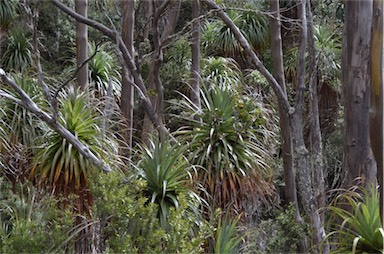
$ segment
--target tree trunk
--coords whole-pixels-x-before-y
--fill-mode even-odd
[[[279,104],[279,120],[281,132],[283,167],[284,171],[285,195],[286,203],[294,205],[295,211],[295,218],[297,223],[302,224],[304,223],[299,211],[297,195],[295,175],[293,165],[292,133],[291,132],[291,119],[280,103]],[[283,57],[281,33],[280,11],[279,4],[279,0],[270,0],[270,10],[273,16],[271,18],[271,34],[272,54],[274,70],[273,68],[273,74],[285,94],[286,94],[286,88],[283,63]],[[306,252],[307,247],[305,236],[297,248],[300,253]]]
[[[316,62],[317,55],[314,38],[313,29],[313,19],[310,1],[307,1],[307,15],[309,20],[308,25],[308,45],[309,67],[309,100],[310,130],[310,141],[311,163],[312,172],[313,172],[312,178],[314,193],[314,195],[316,202],[318,208],[325,207],[325,187],[324,170],[322,146],[322,141],[319,116],[318,96],[317,61]],[[324,217],[321,215],[321,222],[324,223]]]
[[[374,181],[376,173],[375,164],[370,146],[369,137],[369,119],[370,77],[368,73],[370,50],[370,46],[373,0],[366,0],[364,1],[345,1],[345,16],[343,41],[342,78],[344,97],[344,141],[343,172],[346,177],[343,186],[347,187],[351,186],[356,178],[360,177],[364,185]]]
[[[132,143],[133,131],[133,120],[134,98],[134,88],[132,85],[132,77],[130,73],[127,73],[127,69],[123,68],[122,82],[121,101],[121,109],[123,120],[122,129],[121,133],[125,144],[123,144],[122,155],[129,159],[131,156]],[[133,56],[134,50],[134,45],[133,47],[134,40],[133,36],[134,28],[134,18],[135,16],[134,1],[121,1],[122,15],[122,38],[131,56]]]
[[[88,29],[87,25],[80,22],[76,20],[76,55],[77,67],[81,66],[83,62],[85,62],[87,58],[88,54]],[[84,64],[81,68],[77,74],[77,81],[79,86],[81,90],[85,91],[88,86],[88,64]],[[75,0],[75,11],[82,16],[87,17],[88,0]]]
[[[153,1],[152,35],[153,49],[152,63],[150,65],[148,81],[148,89],[150,93],[152,105],[154,105],[160,121],[160,125],[164,125],[164,116],[163,112],[164,108],[164,88],[160,76],[160,69],[163,59],[162,46],[168,41],[168,37],[172,34],[176,26],[181,2],[173,0],[175,1]],[[145,114],[142,135],[142,140],[144,144],[149,145],[150,136],[153,131],[153,124],[150,120],[147,114]],[[169,11],[166,17],[163,33],[160,36],[160,17],[168,5]],[[160,134],[160,139],[164,138],[161,131]]]
[[[384,200],[383,185],[384,181],[383,176],[383,158],[383,113],[383,90],[384,86],[383,65],[383,56],[384,52],[383,39],[383,20],[384,2],[379,0],[374,0],[373,7],[373,17],[370,58],[371,61],[370,66],[370,72],[372,84],[371,87],[371,99],[370,132],[370,137],[372,148],[377,164],[377,174],[380,196],[380,212],[382,224],[384,223],[384,215],[383,206]]]
[[[321,221],[320,215],[317,209],[313,194],[312,185],[311,172],[308,161],[309,159],[309,154],[304,142],[303,127],[303,116],[305,83],[305,55],[307,44],[308,33],[307,32],[306,5],[306,0],[299,0],[298,9],[299,17],[301,20],[301,41],[298,52],[297,61],[297,80],[295,102],[295,110],[292,121],[294,160],[294,164],[298,174],[298,187],[300,194],[301,202],[307,215],[310,220],[313,234],[312,237],[313,245],[316,246],[320,244],[325,236],[325,231]],[[326,248],[323,248],[322,253],[326,253],[330,251]]]
[[[200,4],[199,0],[192,0],[192,18],[193,22],[192,27],[192,42],[191,46],[192,54],[191,77],[191,93],[190,97],[192,102],[193,102],[197,109],[201,109],[200,92],[200,36],[200,22],[198,18],[200,14]]]

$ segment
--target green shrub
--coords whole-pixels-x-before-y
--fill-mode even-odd
[[[275,217],[262,221],[253,227],[249,224],[244,233],[245,242],[241,247],[241,253],[295,253],[297,250],[297,244],[301,241],[303,236],[308,234],[307,229],[304,225],[297,224],[295,218],[295,211],[293,206],[290,206],[285,209],[278,211],[277,212]]]
[[[59,209],[57,205],[57,201],[45,194],[38,193],[34,188],[27,184],[22,185],[20,184],[15,186],[13,192],[8,182],[2,178],[0,178],[0,239],[0,252],[5,253],[41,253],[50,252],[63,253],[67,251],[71,251],[71,239],[68,239],[68,234],[72,230],[73,220],[70,210],[65,209]]]
[[[383,253],[384,251],[383,247],[384,231],[380,217],[379,207],[380,202],[378,190],[373,186],[369,189],[354,189],[346,191],[337,197],[333,205],[332,205],[327,208],[331,213],[331,223],[330,227],[332,231],[327,235],[326,239],[329,240],[330,245],[336,248],[332,253]]]
[[[102,247],[100,251],[106,251],[114,253],[196,253],[201,252],[203,243],[206,236],[205,222],[203,221],[188,209],[188,202],[184,195],[179,195],[179,209],[170,208],[167,223],[165,227],[160,227],[160,222],[157,216],[158,209],[157,204],[151,202],[144,194],[148,184],[144,181],[135,177],[129,178],[118,172],[113,173],[101,174],[93,181],[93,190],[95,198],[94,203],[94,215],[101,224]]]

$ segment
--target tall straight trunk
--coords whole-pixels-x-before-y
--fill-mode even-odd
[[[370,137],[372,148],[377,164],[377,174],[380,196],[380,214],[382,223],[384,223],[384,205],[383,207],[384,199],[383,186],[384,182],[383,175],[383,167],[384,163],[383,150],[384,139],[383,132],[383,113],[384,109],[383,102],[384,76],[383,53],[384,55],[383,32],[383,21],[384,2],[380,0],[374,0],[373,7],[373,19],[370,58],[370,72],[372,84],[371,85],[371,104],[370,127]]]
[[[88,29],[87,25],[80,22],[76,20],[76,57],[77,67],[81,66],[86,60],[88,56]],[[84,64],[81,68],[77,74],[77,81],[79,86],[81,90],[85,91],[88,86],[88,64]],[[75,0],[75,11],[82,16],[87,17],[88,4],[88,0]]]
[[[279,102],[279,120],[281,132],[283,165],[284,171],[285,195],[286,203],[294,205],[295,211],[295,218],[297,223],[303,224],[303,220],[300,214],[298,204],[295,175],[293,165],[293,155],[291,126],[291,119],[288,113],[284,111],[282,106]],[[273,70],[273,74],[286,96],[286,88],[284,70],[281,31],[280,13],[279,0],[269,0],[272,16],[270,21],[271,27],[272,56],[274,69]],[[305,237],[304,237],[297,248],[298,252],[306,252],[307,246]]]
[[[343,40],[342,77],[344,100],[344,142],[343,171],[346,176],[343,185],[347,187],[351,186],[356,178],[359,177],[364,181],[364,185],[374,181],[376,173],[375,163],[370,146],[369,135],[369,119],[370,77],[368,73],[370,53],[370,47],[373,0],[366,0],[364,1],[345,1],[345,16]]]
[[[127,158],[131,157],[132,142],[133,132],[133,120],[134,98],[134,88],[132,85],[132,77],[126,68],[123,68],[122,82],[121,101],[121,106],[120,106],[123,119],[122,130],[122,135],[124,142],[122,152],[123,156]],[[122,38],[131,56],[133,56],[134,48],[134,22],[135,16],[134,1],[121,1],[122,15]]]
[[[313,234],[312,235],[312,241],[314,246],[319,245],[325,236],[325,231],[321,221],[320,215],[317,209],[313,194],[311,172],[308,161],[309,159],[309,154],[304,142],[303,127],[304,92],[306,88],[305,81],[305,56],[307,45],[308,32],[307,29],[306,4],[307,0],[299,0],[298,7],[299,18],[301,19],[301,41],[298,52],[297,61],[297,80],[295,102],[295,111],[293,115],[292,123],[294,156],[294,164],[298,174],[298,187],[300,194],[301,202],[306,213],[310,221]],[[325,245],[321,251],[323,253],[327,253],[330,251]]]
[[[190,97],[196,108],[201,109],[200,92],[200,53],[200,22],[198,18],[200,14],[200,4],[199,0],[192,0],[192,18],[193,22],[192,27],[192,42],[191,46],[192,54],[191,77],[191,93]]]
[[[317,55],[314,38],[313,29],[314,22],[312,14],[310,1],[307,1],[307,15],[309,20],[308,25],[308,46],[309,68],[309,101],[310,131],[310,144],[311,160],[312,178],[314,194],[317,203],[317,207],[325,207],[325,184],[324,173],[323,154],[321,133],[319,116],[318,95],[317,63],[316,58]],[[324,217],[321,215],[321,222],[324,223]]]

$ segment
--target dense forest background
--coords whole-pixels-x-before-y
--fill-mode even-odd
[[[382,180],[383,176],[382,73],[383,32],[382,1],[300,0],[219,0],[1,0],[0,9],[0,253],[44,253],[48,252],[91,253],[276,253],[382,252],[384,233],[380,218],[383,214]]]

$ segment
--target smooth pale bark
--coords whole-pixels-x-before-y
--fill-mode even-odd
[[[121,62],[123,68],[127,68],[133,77],[134,82],[132,84],[138,92],[138,95],[142,102],[145,111],[148,115],[153,124],[155,124],[157,129],[159,133],[163,133],[165,135],[170,135],[168,131],[165,126],[160,124],[159,118],[148,96],[147,90],[145,86],[144,82],[132,57],[124,43],[121,37],[115,31],[96,21],[85,17],[76,13],[75,11],[63,4],[58,0],[51,0],[53,4],[57,6],[61,10],[65,13],[78,21],[88,25],[98,30],[108,37],[114,42],[116,43],[120,51],[122,60]]]
[[[70,132],[63,126],[61,124],[54,120],[54,118],[37,106],[33,101],[11,78],[7,76],[3,69],[0,68],[0,77],[3,82],[8,85],[16,91],[19,95],[21,99],[15,98],[10,95],[0,91],[0,97],[4,97],[14,101],[24,107],[50,126],[50,127],[61,135],[77,149],[85,158],[90,160],[96,167],[108,172],[111,171],[110,167],[105,163],[94,155],[88,148],[79,141],[77,137]]]
[[[133,120],[134,98],[134,88],[132,84],[132,76],[126,68],[123,68],[122,83],[121,99],[121,103],[120,107],[123,119],[123,122],[121,132],[124,142],[123,146],[122,153],[125,158],[130,158],[131,156],[132,143],[133,133]],[[121,1],[122,15],[122,39],[129,52],[131,56],[133,56],[134,50],[134,22],[135,16],[134,1]]]
[[[369,109],[370,87],[370,76],[368,71],[370,55],[370,47],[373,0],[366,0],[364,1],[345,1],[345,16],[343,40],[342,75],[342,79],[344,99],[344,143],[343,170],[345,177],[344,187],[350,187],[358,177],[362,180],[364,185],[375,181],[376,170],[375,163],[370,146],[369,133]]]
[[[380,214],[382,223],[384,223],[384,210],[383,206],[384,200],[383,185],[384,181],[383,176],[383,167],[384,163],[383,150],[384,139],[383,134],[383,112],[384,108],[383,103],[384,74],[383,55],[384,53],[383,36],[384,19],[383,21],[384,2],[381,0],[375,0],[373,4],[373,18],[371,42],[370,63],[371,87],[371,99],[370,122],[370,139],[373,151],[377,164],[377,177],[379,186],[380,198]]]
[[[76,24],[76,57],[77,67],[81,66],[84,61],[88,58],[88,29],[87,25],[77,21]],[[88,86],[88,63],[82,66],[77,74],[77,81],[79,86],[81,90],[85,91]],[[88,4],[88,0],[75,0],[75,11],[82,16],[87,17]]]
[[[201,109],[200,92],[200,21],[198,18],[200,14],[200,0],[192,0],[192,20],[195,20],[192,24],[192,28],[191,49],[192,53],[191,76],[191,91],[190,98],[192,102],[193,102],[197,109]]]
[[[290,120],[289,115],[285,113],[283,109],[280,109],[280,121],[282,144],[282,153],[284,166],[285,188],[285,196],[287,203],[292,203],[298,209],[297,198],[295,178],[293,168],[292,145],[292,139],[290,129]],[[281,88],[284,94],[286,94],[286,88],[283,64],[282,39],[281,38],[281,24],[279,18],[280,18],[279,1],[277,0],[270,0],[270,10],[272,14],[271,23],[271,33],[272,55],[274,69],[273,70],[273,74]],[[280,102],[278,107],[281,107]]]
[[[307,0],[298,0],[298,10],[299,18],[301,21],[301,41],[298,52],[297,61],[297,74],[296,81],[297,79],[295,102],[295,111],[292,118],[292,123],[294,158],[294,164],[297,171],[298,179],[298,189],[300,193],[301,203],[307,215],[310,220],[312,232],[312,241],[314,246],[320,245],[326,234],[323,226],[321,220],[313,193],[313,185],[311,175],[311,169],[308,162],[309,158],[309,153],[304,142],[303,127],[304,97],[306,88],[305,79],[306,70],[305,63],[305,55],[307,46],[308,32],[307,28],[306,5]],[[323,253],[327,253],[330,251],[324,246],[321,252]]]

